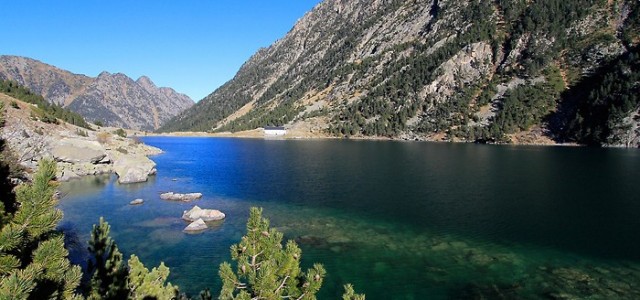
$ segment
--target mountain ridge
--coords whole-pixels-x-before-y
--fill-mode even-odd
[[[102,123],[109,126],[151,131],[157,129],[163,124],[177,114],[195,104],[189,97],[170,88],[158,87],[147,76],[142,76],[135,81],[123,73],[112,73],[104,71],[94,77],[74,73],[27,57],[3,55],[0,58],[0,79],[14,81],[43,96],[47,101],[61,105],[81,114],[89,121]]]
[[[240,131],[271,125],[297,126],[310,123],[333,136],[384,137],[429,140],[509,142],[521,142],[516,137],[533,133],[538,137],[558,142],[604,145],[640,145],[640,133],[637,129],[618,132],[617,128],[637,109],[639,99],[631,94],[629,101],[631,109],[619,112],[623,105],[611,100],[606,103],[606,112],[591,123],[588,109],[575,109],[587,103],[591,107],[604,100],[592,98],[578,99],[567,97],[570,89],[600,72],[621,72],[601,67],[626,55],[637,53],[639,25],[638,3],[633,1],[559,1],[532,2],[523,0],[467,1],[426,0],[404,1],[353,1],[325,0],[301,18],[287,34],[269,47],[260,49],[240,69],[234,78],[162,127],[161,131]],[[637,128],[637,120],[632,117],[626,126]],[[634,76],[621,77],[634,86]]]

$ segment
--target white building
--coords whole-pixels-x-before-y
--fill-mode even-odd
[[[282,136],[286,134],[286,131],[284,127],[264,127],[264,134],[267,136]]]

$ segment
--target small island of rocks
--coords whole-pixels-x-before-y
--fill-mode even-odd
[[[225,214],[218,210],[208,209],[202,209],[198,206],[194,206],[191,210],[183,212],[182,219],[188,221],[192,222],[198,220],[196,219],[201,219],[207,222],[221,220],[225,218]]]
[[[208,228],[207,224],[204,222],[209,222],[221,220],[225,218],[225,214],[218,210],[208,209],[202,209],[198,206],[194,206],[191,210],[184,211],[182,217],[183,220],[191,222],[184,230],[186,232],[196,232],[204,230]]]
[[[189,193],[183,194],[171,192],[166,192],[168,193],[161,193],[160,198],[164,200],[179,201],[188,202],[202,198],[202,193]]]

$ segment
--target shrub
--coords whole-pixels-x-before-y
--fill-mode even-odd
[[[102,121],[98,120],[97,120],[93,123],[97,126],[100,127],[104,127],[104,123]]]
[[[117,151],[124,154],[128,154],[128,151],[125,149],[121,147],[119,147],[115,150]]]
[[[57,118],[49,114],[45,113],[40,119],[42,122],[46,123],[55,124],[59,124],[59,122]]]
[[[115,134],[121,137],[126,138],[127,136],[127,135],[126,131],[121,128],[120,128],[115,131],[114,130],[114,134]]]
[[[5,104],[4,102],[0,102],[0,127],[4,126],[5,122],[4,111]]]
[[[102,144],[105,144],[109,142],[110,140],[111,134],[110,134],[106,132],[99,132],[97,135],[97,141]]]
[[[12,108],[16,109],[20,109],[19,105],[18,104],[15,100],[11,100],[10,105]]]

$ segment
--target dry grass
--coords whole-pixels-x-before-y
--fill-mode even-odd
[[[101,144],[106,144],[110,142],[111,138],[111,134],[107,132],[100,132],[98,133],[97,134],[97,141]]]

